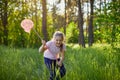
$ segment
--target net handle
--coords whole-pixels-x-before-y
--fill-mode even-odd
[[[35,29],[33,26],[33,29],[34,31],[41,41],[44,40],[42,38]]]

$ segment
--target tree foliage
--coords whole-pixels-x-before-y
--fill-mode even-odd
[[[58,5],[62,3],[62,0],[56,0],[52,5],[51,3],[50,5],[49,0],[47,0],[46,4],[47,8],[45,13],[47,13],[46,16],[46,20],[44,17],[42,20],[42,1],[40,0],[1,0],[0,3],[0,44],[4,44],[7,42],[9,46],[24,47],[38,47],[41,43],[41,42],[37,36],[34,32],[35,31],[31,31],[30,34],[24,32],[20,25],[21,21],[26,18],[33,20],[34,24],[34,27],[41,37],[46,37],[44,36],[46,33],[48,40],[52,37],[53,33],[57,30],[61,30],[63,32],[67,31],[66,32],[66,38],[69,43],[78,43],[78,37],[81,41],[81,39],[79,36],[79,31],[80,31],[80,33],[84,34],[85,40],[87,43],[88,39],[88,26],[90,26],[90,17],[94,18],[93,19],[92,23],[91,21],[91,26],[93,22],[93,29],[89,28],[94,31],[92,31],[94,36],[93,37],[94,42],[98,43],[108,43],[115,47],[114,48],[118,49],[120,40],[120,15],[120,11],[119,6],[120,8],[120,4],[119,0],[94,0],[95,1],[92,7],[94,12],[93,11],[91,15],[90,12],[90,0],[81,0],[81,3],[82,7],[81,7],[83,15],[83,31],[82,33],[80,30],[82,29],[78,29],[78,25],[80,25],[80,24],[78,17],[79,13],[78,12],[78,2],[77,0],[63,0],[64,2],[66,1],[66,5],[62,5],[64,10],[63,11],[65,12],[59,13],[60,9],[60,8]],[[42,26],[42,21],[44,18],[46,22],[45,24],[47,27]],[[5,7],[5,1],[7,1],[8,7]],[[42,30],[42,27],[44,27],[44,30]],[[81,14],[79,17],[82,18]],[[6,25],[3,25],[3,21],[4,23]],[[92,36],[90,33],[89,36]],[[86,3],[87,5],[87,6],[85,5]],[[79,21],[79,24],[76,23],[78,23]],[[93,42],[92,40],[91,43]],[[7,11],[7,15],[6,13]]]
[[[98,39],[101,41],[99,42],[105,42],[111,44],[112,48],[113,48],[113,52],[116,52],[116,50],[118,54],[120,51],[120,46],[119,48],[120,44],[120,22],[119,24],[120,20],[120,8],[119,10],[120,6],[120,1],[118,0],[112,0],[111,2],[105,3],[104,3],[105,5],[103,7],[102,12],[103,13],[99,14],[99,8],[98,11],[96,13],[96,17],[97,17],[95,21],[96,25],[95,36],[96,34],[95,38],[97,39],[96,35],[97,37],[98,35]]]

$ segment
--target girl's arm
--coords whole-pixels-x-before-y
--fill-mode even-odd
[[[65,52],[66,51],[62,50],[61,55],[61,61],[60,59],[61,63],[64,61]]]
[[[47,48],[46,47],[46,43],[43,39],[42,41],[42,45],[39,49],[39,52],[44,52]]]
[[[62,45],[61,57],[61,61],[60,59],[61,63],[63,63],[65,55],[66,47],[65,45]]]
[[[60,61],[59,61],[56,63],[60,66],[62,66],[63,60],[64,62],[65,51],[64,50],[59,54],[61,54],[61,58]]]

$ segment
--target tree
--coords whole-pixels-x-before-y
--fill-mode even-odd
[[[7,22],[8,17],[8,13],[7,15],[8,9],[7,10],[8,6],[8,0],[3,0],[1,1],[2,3],[1,9],[0,16],[1,14],[1,19],[3,27],[3,32],[4,34],[3,41],[5,45],[8,45],[8,27],[7,29],[8,20]]]
[[[83,15],[81,5],[81,0],[78,0],[78,22],[79,34],[79,39],[78,40],[80,45],[82,45],[82,47],[85,47],[85,44],[83,31]]]
[[[66,21],[67,17],[66,10],[66,0],[64,0],[65,4],[65,13],[64,11],[65,19],[64,29],[64,33],[66,36]]]
[[[42,32],[44,36],[44,38],[47,42],[48,38],[47,27],[47,11],[46,4],[46,0],[42,0]]]
[[[92,46],[93,40],[94,40],[93,37],[93,8],[94,0],[90,0],[90,11],[91,9],[90,13],[90,17],[88,30],[88,45],[91,46]]]
[[[53,2],[52,14],[53,27],[55,28],[56,26],[56,21],[55,23],[56,19],[55,21],[56,17],[57,14],[56,13],[57,8],[55,4]],[[53,32],[54,34],[54,30],[53,28]]]

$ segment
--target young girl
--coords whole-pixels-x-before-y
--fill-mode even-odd
[[[39,52],[44,52],[44,61],[49,71],[50,75],[50,76],[49,80],[53,80],[54,79],[58,80],[65,75],[66,71],[66,70],[63,64],[65,51],[66,49],[66,47],[64,43],[64,34],[62,32],[58,31],[54,33],[53,38],[53,39],[47,42],[46,43],[43,39],[42,42],[42,46],[39,48]],[[60,78],[58,75],[57,77],[56,70],[59,70]]]

